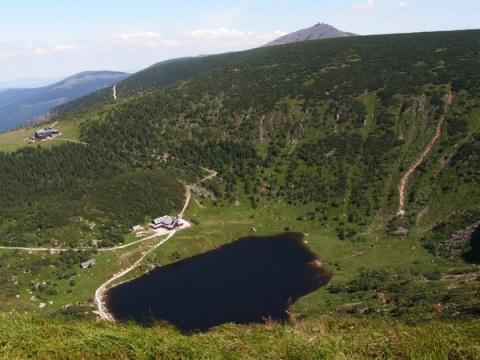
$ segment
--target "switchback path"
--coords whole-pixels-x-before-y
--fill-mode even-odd
[[[425,149],[417,160],[408,170],[404,175],[401,180],[398,187],[399,193],[399,206],[398,210],[397,215],[401,216],[405,215],[405,207],[406,189],[409,178],[421,163],[422,163],[429,153],[440,136],[441,134],[441,129],[454,96],[452,92],[450,92],[446,95],[447,101],[445,105],[444,113],[437,126],[434,136],[429,143]]]
[[[105,304],[103,300],[104,294],[108,286],[114,281],[122,277],[137,267],[143,261],[146,256],[170,239],[178,230],[176,229],[170,231],[167,236],[147,251],[143,253],[141,257],[133,264],[129,267],[115,274],[98,288],[95,293],[95,301],[98,310],[94,312],[103,319],[110,321],[114,321],[113,316],[106,310]],[[182,222],[182,225],[180,229],[190,226],[190,224],[186,222]],[[153,236],[148,238],[156,237],[156,235]]]
[[[104,295],[107,288],[112,282],[120,278],[137,267],[143,260],[146,256],[170,239],[177,231],[189,226],[191,225],[182,219],[183,218],[183,214],[189,203],[191,198],[191,191],[193,187],[217,175],[217,172],[207,169],[203,169],[209,172],[209,174],[194,184],[186,186],[186,191],[185,202],[182,210],[178,217],[181,222],[181,227],[168,231],[167,237],[162,240],[143,254],[136,262],[126,269],[119,272],[100,286],[95,293],[95,301],[98,310],[95,313],[99,315],[103,320],[114,321],[114,319],[105,306],[104,299]],[[157,236],[156,234],[148,238],[151,238]]]
[[[155,234],[144,238],[134,242],[109,248],[104,248],[96,249],[101,252],[113,251],[126,248],[135,244],[161,236],[168,235],[147,251],[143,253],[141,257],[133,264],[127,268],[115,274],[98,288],[95,292],[95,301],[98,310],[94,312],[104,320],[114,321],[113,316],[107,312],[103,299],[104,294],[110,284],[114,281],[122,277],[134,269],[143,261],[146,256],[170,239],[177,232],[190,226],[190,223],[182,219],[184,211],[185,211],[190,201],[192,188],[209,179],[217,175],[216,171],[204,168],[209,174],[192,185],[186,185],[186,191],[185,202],[182,210],[178,217],[181,225],[173,230],[159,229],[155,230]],[[61,248],[45,248],[23,247],[12,247],[0,246],[0,250],[16,250],[34,252],[38,252],[42,251],[46,252],[55,253],[70,250],[85,250],[83,249]]]

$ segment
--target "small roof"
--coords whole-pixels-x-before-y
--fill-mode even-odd
[[[169,225],[175,222],[177,219],[167,215],[166,215],[159,218],[153,219],[152,223],[156,224],[162,224]]]
[[[82,268],[84,268],[88,267],[96,263],[95,259],[91,259],[85,262],[83,262],[80,264]]]

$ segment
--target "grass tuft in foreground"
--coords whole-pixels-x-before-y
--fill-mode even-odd
[[[240,326],[231,324],[220,326],[208,332],[185,335],[167,325],[159,325],[151,327],[142,327],[133,323],[111,323],[88,320],[77,321],[26,314],[0,314],[0,358],[11,359],[25,358],[48,359],[52,358],[65,359],[91,358],[102,359],[221,359],[257,359],[261,358],[290,359],[366,359],[377,358],[400,359],[445,359],[449,358],[476,359],[480,351],[480,346],[477,341],[480,336],[480,321],[468,321],[448,322],[434,321],[413,327],[376,320],[357,319],[344,316],[327,316],[312,320],[306,319],[287,325],[273,324]]]

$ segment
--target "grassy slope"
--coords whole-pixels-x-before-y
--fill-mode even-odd
[[[79,141],[79,127],[84,121],[91,120],[99,120],[103,118],[106,112],[116,106],[114,103],[108,103],[99,105],[71,114],[67,117],[56,118],[30,127],[17,130],[0,133],[0,152],[10,153],[26,146],[38,146],[49,148],[64,141]],[[55,128],[61,132],[61,135],[53,139],[44,141],[37,142],[33,144],[28,144],[28,138],[33,137],[36,130],[53,125],[53,123]]]
[[[44,359],[56,358],[67,359],[89,358],[104,359],[238,359],[366,359],[377,358],[400,359],[448,359],[452,358],[475,359],[480,350],[477,340],[480,335],[480,322],[471,321],[462,323],[434,322],[413,328],[403,325],[333,316],[324,317],[321,322],[308,320],[299,321],[292,325],[283,326],[278,324],[239,326],[226,324],[208,333],[183,335],[171,328],[160,325],[148,328],[132,324],[122,324],[98,323],[94,321],[66,322],[60,319],[40,317],[32,315],[13,315],[0,314],[0,357],[11,359],[29,358]]]
[[[8,153],[16,150],[28,144],[28,138],[34,136],[34,129],[21,129],[2,133],[0,135],[0,151]]]
[[[78,141],[79,134],[76,121],[64,121],[55,126],[62,134],[56,138],[43,141],[36,142],[30,145],[28,139],[33,137],[36,130],[46,126],[50,126],[52,122],[41,124],[31,128],[11,131],[0,134],[0,151],[8,153],[15,151],[25,146],[34,146],[38,145],[44,148],[49,148],[55,144],[64,141]]]

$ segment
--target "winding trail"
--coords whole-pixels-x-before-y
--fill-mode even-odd
[[[15,250],[33,252],[42,252],[57,253],[69,250],[76,250],[74,251],[85,250],[89,248],[54,248],[34,247],[30,247],[0,246],[0,250]],[[127,244],[112,247],[104,248],[97,248],[97,252],[108,252],[123,249],[159,236],[165,235],[169,233],[168,230],[160,229],[155,230],[155,234]],[[183,227],[187,227],[190,225],[186,225]]]
[[[406,189],[409,178],[414,172],[417,168],[425,159],[431,150],[441,134],[441,128],[443,124],[447,114],[449,108],[454,98],[454,94],[451,91],[446,95],[447,101],[445,105],[444,113],[439,122],[437,126],[436,131],[433,138],[432,138],[427,146],[415,163],[412,165],[404,175],[401,180],[398,187],[399,195],[399,206],[397,214],[399,216],[405,216],[405,207]]]
[[[182,220],[184,212],[185,211],[190,201],[191,197],[191,192],[192,188],[209,179],[216,176],[217,172],[209,169],[203,168],[206,171],[210,174],[200,180],[196,183],[191,185],[186,185],[186,197],[184,206],[182,210],[179,214],[178,217]]]
[[[68,249],[64,248],[40,248],[20,247],[14,247],[0,246],[0,250],[15,250],[37,252],[42,252],[42,251],[54,253],[57,252],[65,251]]]
[[[112,89],[112,93],[114,101],[115,100],[117,100],[116,89],[116,85],[118,84],[115,84]]]
[[[143,261],[146,256],[170,239],[178,230],[173,230],[168,233],[167,237],[160,241],[153,247],[147,251],[143,253],[141,257],[133,264],[129,267],[115,274],[98,288],[95,293],[95,301],[98,310],[94,312],[102,318],[109,321],[114,321],[114,319],[108,311],[105,306],[105,302],[103,300],[104,294],[108,286],[114,281],[122,277],[137,267]],[[191,225],[185,222],[186,226],[184,227],[182,224],[182,229]],[[157,235],[152,236],[156,237]]]
[[[164,229],[158,229],[164,233],[158,233],[140,241],[144,241],[157,236],[167,234],[167,237],[162,240],[150,249],[144,253],[142,255],[136,262],[126,269],[115,274],[98,288],[95,293],[95,301],[98,310],[94,312],[105,320],[114,321],[113,317],[106,308],[104,300],[104,295],[107,288],[112,282],[120,278],[137,267],[143,260],[146,256],[170,239],[176,232],[191,225],[183,219],[183,214],[187,207],[190,201],[192,188],[200,183],[217,175],[217,172],[203,168],[210,173],[209,174],[194,184],[186,186],[186,193],[184,206],[178,217],[181,222],[181,226],[175,229],[168,231]]]
[[[53,139],[56,141],[63,141],[72,142],[85,145],[88,145],[88,143],[83,142],[76,140],[70,139],[58,138]]]
[[[190,226],[190,223],[182,219],[184,211],[185,211],[190,201],[192,188],[209,179],[217,175],[217,172],[209,169],[203,168],[205,171],[209,172],[209,174],[194,184],[186,186],[185,202],[182,210],[178,217],[180,221],[180,226],[172,230],[160,229],[155,230],[155,234],[136,241],[134,242],[109,248],[104,248],[96,249],[101,252],[113,251],[126,248],[145,241],[162,236],[167,235],[164,239],[160,240],[157,244],[153,246],[147,251],[143,252],[141,257],[133,264],[127,268],[122,270],[114,275],[100,286],[95,292],[95,301],[98,310],[94,311],[97,314],[103,319],[110,321],[114,321],[112,315],[107,310],[103,298],[108,286],[114,281],[122,277],[134,269],[143,261],[146,256],[170,239],[176,232],[184,229]],[[45,252],[56,253],[69,250],[85,250],[83,249],[61,248],[45,248],[23,247],[14,247],[0,246],[0,250],[15,250],[33,252]]]

